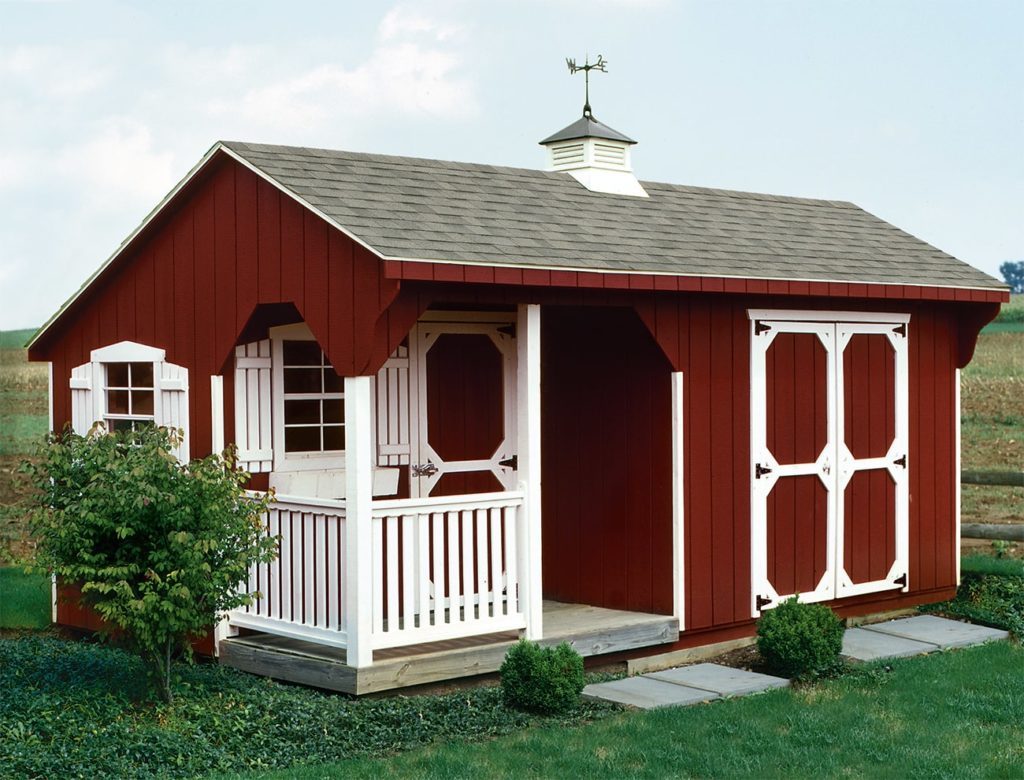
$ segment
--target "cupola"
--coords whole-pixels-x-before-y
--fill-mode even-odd
[[[606,72],[607,62],[600,55],[593,65],[587,61],[584,66],[577,66],[573,60],[566,60],[571,74],[581,71],[585,74],[585,100],[582,117],[539,143],[549,149],[548,171],[566,171],[591,191],[638,197],[649,197],[632,171],[630,148],[636,141],[598,121],[593,115],[589,101],[589,74],[592,69]]]

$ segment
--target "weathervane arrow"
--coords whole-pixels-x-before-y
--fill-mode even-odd
[[[607,72],[606,68],[607,62],[601,55],[598,55],[596,62],[592,64],[589,61],[589,55],[586,56],[584,66],[578,66],[573,58],[566,58],[566,63],[571,75],[583,70],[585,77],[585,102],[583,112],[584,117],[592,118],[592,112],[589,100],[589,74],[591,70],[598,70],[602,72]]]

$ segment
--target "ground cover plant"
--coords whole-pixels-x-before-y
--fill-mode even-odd
[[[94,777],[103,778],[197,777],[216,772],[292,767],[360,756],[380,756],[439,741],[475,739],[506,734],[534,725],[563,728],[616,713],[614,706],[586,703],[557,718],[543,718],[505,708],[498,687],[468,689],[441,696],[401,697],[359,700],[278,683],[211,664],[179,668],[178,694],[171,705],[151,701],[144,669],[138,658],[111,647],[36,635],[0,639],[0,776],[24,778]]]
[[[940,609],[947,614],[1009,631],[1019,640],[1024,637],[1024,562],[1014,559],[971,556],[963,559],[961,568],[962,582],[954,599],[941,605]]]
[[[237,589],[255,562],[270,562],[277,554],[277,540],[265,536],[262,518],[271,497],[248,498],[244,487],[250,475],[235,468],[231,452],[181,464],[171,451],[178,443],[178,431],[150,426],[107,433],[99,423],[84,437],[69,430],[49,437],[34,461],[23,464],[34,489],[32,529],[38,541],[38,567],[80,587],[82,598],[148,664],[159,693],[167,702],[172,698],[171,667],[176,654],[189,651],[189,637],[204,635],[225,611],[250,603],[253,597]]]
[[[483,778],[494,777],[645,778],[682,777],[777,778],[866,777],[1019,777],[1024,763],[1024,652],[1019,645],[1001,642],[975,648],[864,665],[843,676],[800,687],[691,707],[624,713],[577,730],[536,729],[478,744],[446,743],[384,759],[347,761],[330,765],[247,775],[278,780],[325,778]]]

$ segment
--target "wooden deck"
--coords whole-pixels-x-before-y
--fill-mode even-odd
[[[518,638],[517,631],[376,651],[373,666],[357,670],[346,665],[345,651],[308,642],[265,634],[252,634],[223,640],[220,645],[220,662],[228,666],[259,675],[346,693],[365,694],[494,672],[498,670],[508,649]],[[545,601],[544,606],[544,646],[568,641],[585,657],[674,642],[678,637],[678,623],[675,617],[606,609],[591,606]]]

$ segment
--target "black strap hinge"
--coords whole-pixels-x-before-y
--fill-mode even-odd
[[[903,337],[906,337],[907,333],[906,323],[904,323],[892,329],[892,333],[893,332]]]
[[[894,464],[903,467],[901,468],[906,468],[907,462],[907,457],[905,453],[904,455],[894,461]]]
[[[758,611],[762,610],[765,606],[769,605],[774,602],[772,599],[764,596],[758,595],[755,600],[756,608]]]
[[[755,477],[758,479],[768,474],[772,473],[772,469],[766,466],[759,464],[755,464]]]
[[[498,465],[515,470],[518,470],[518,459],[517,455],[514,455],[509,458],[499,461]]]
[[[755,336],[771,330],[771,326],[767,325],[763,321],[757,320],[754,325]]]
[[[498,332],[509,336],[515,339],[516,335],[516,324],[508,324],[497,328]]]
[[[907,574],[903,573],[900,577],[896,578],[893,582],[898,585],[906,587],[907,583]]]

